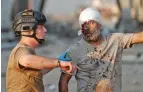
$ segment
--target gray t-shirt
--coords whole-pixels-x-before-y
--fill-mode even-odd
[[[123,49],[128,48],[131,46],[131,42],[133,34],[126,33],[128,34],[120,33],[114,33],[110,34],[103,37],[106,39],[101,45],[96,47],[89,44],[83,39],[82,39],[74,45],[70,47],[69,51],[68,49],[67,57],[73,58],[72,59],[72,63],[76,65],[81,69],[74,72],[77,72],[74,74],[77,81],[77,92],[96,92],[95,89],[97,85],[108,81],[109,87],[111,88],[112,92],[121,92],[121,58],[123,50]]]

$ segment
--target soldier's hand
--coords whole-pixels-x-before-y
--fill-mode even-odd
[[[72,59],[68,57],[67,56],[67,51],[65,52],[58,58],[60,65],[60,66],[63,71],[68,73],[71,74],[73,70],[73,67],[71,61]]]
[[[72,73],[73,69],[72,63],[70,62],[60,61],[60,66],[62,70],[70,74]]]
[[[67,74],[74,75],[75,75],[78,69],[79,71],[80,69],[77,65],[73,65],[72,63],[72,72],[71,72]],[[65,72],[69,69],[67,67],[65,68],[66,67],[61,67],[62,71],[66,73],[68,72]]]

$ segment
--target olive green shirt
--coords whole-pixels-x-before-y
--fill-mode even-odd
[[[27,46],[23,45],[17,45],[12,51],[10,55],[7,67],[6,80],[6,84],[7,92],[44,92],[43,79],[42,81],[43,77],[43,76],[41,72],[40,71],[40,70],[33,69],[29,68],[26,68],[19,64],[19,59],[25,54],[27,54],[36,55],[35,51],[31,48]]]

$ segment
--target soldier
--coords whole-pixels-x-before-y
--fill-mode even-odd
[[[52,69],[58,67],[65,68],[63,69],[69,73],[72,71],[72,66],[71,62],[64,62],[72,60],[69,58],[63,58],[66,56],[62,56],[58,59],[51,58],[47,58],[42,56],[36,55],[35,48],[36,50],[36,47],[43,43],[46,35],[47,33],[47,31],[44,25],[46,21],[46,17],[40,12],[33,10],[27,10],[20,12],[16,15],[13,25],[13,29],[15,33],[15,35],[20,37],[20,41],[12,51],[10,55],[8,65],[7,65],[6,84],[7,92],[44,92],[43,78],[43,74],[44,75],[47,73]]]

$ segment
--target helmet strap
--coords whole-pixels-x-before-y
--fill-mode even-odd
[[[21,35],[23,36],[33,38],[40,44],[44,43],[45,40],[44,39],[40,39],[35,36],[37,35],[32,34],[34,35]]]

